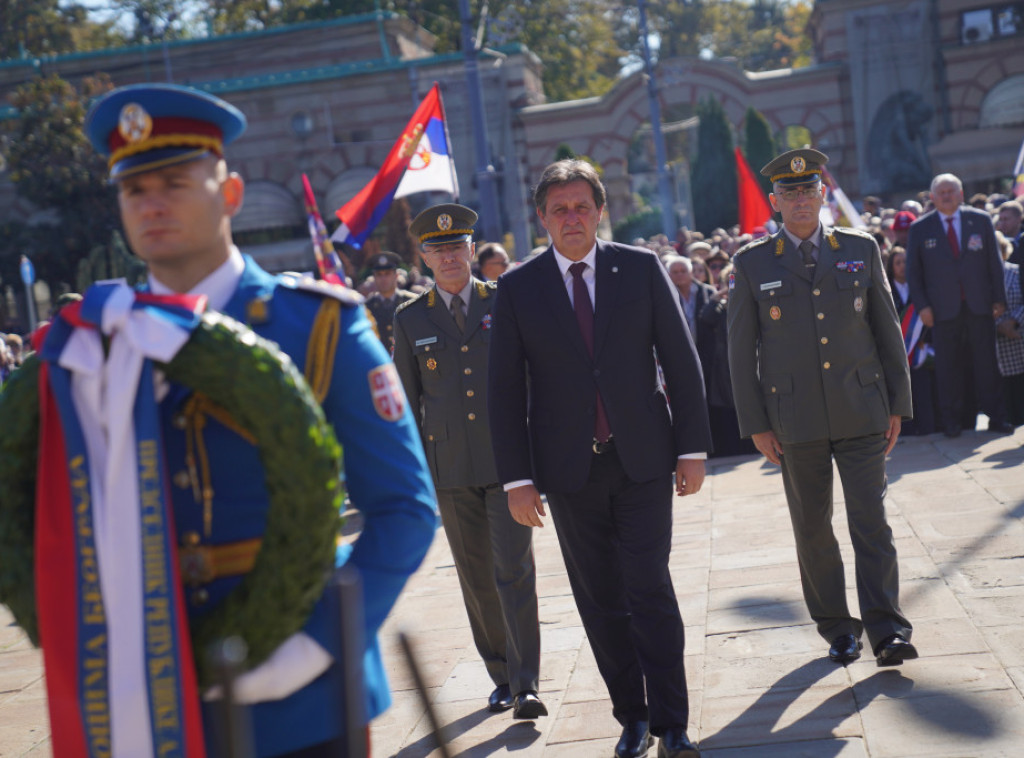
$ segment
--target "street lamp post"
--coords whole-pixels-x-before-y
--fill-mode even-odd
[[[676,227],[672,187],[667,162],[667,155],[661,127],[661,117],[655,75],[651,61],[646,10],[646,0],[638,0],[639,20],[642,56],[647,84],[652,133],[654,142],[663,232],[671,241],[676,237]]]
[[[475,148],[477,186],[480,206],[480,215],[485,238],[489,241],[501,242],[500,218],[496,187],[496,174],[489,158],[487,133],[481,86],[477,62],[477,51],[469,9],[468,0],[459,0],[459,8],[461,23],[461,33],[468,98]]]

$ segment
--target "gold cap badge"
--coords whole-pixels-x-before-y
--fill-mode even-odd
[[[806,163],[803,157],[797,156],[792,159],[790,164],[791,170],[795,173],[801,173],[805,171],[806,167]]]
[[[443,231],[446,231],[452,228],[453,220],[449,214],[443,213],[437,217],[437,228]]]
[[[148,138],[151,134],[153,125],[152,119],[146,110],[137,103],[126,103],[120,112],[118,128],[120,134],[125,141],[130,144],[139,142]]]

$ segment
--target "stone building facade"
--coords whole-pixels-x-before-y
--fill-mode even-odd
[[[1010,176],[1024,133],[1024,3],[989,0],[817,0],[808,30],[813,39],[815,64],[805,68],[752,73],[727,60],[685,58],[660,61],[656,71],[663,113],[690,107],[703,97],[716,97],[737,129],[748,106],[758,109],[779,134],[798,127],[833,158],[829,167],[850,197],[878,194],[894,201],[923,189],[933,174],[953,170],[971,190],[996,191]],[[103,70],[118,84],[169,80],[201,87],[229,99],[249,116],[250,128],[229,150],[229,160],[247,181],[247,204],[233,226],[240,235],[286,238],[254,249],[269,268],[310,268],[312,261],[304,226],[300,175],[308,173],[323,214],[328,217],[373,176],[417,103],[436,80],[441,84],[463,201],[477,208],[476,170],[462,55],[436,55],[432,36],[405,17],[382,13],[267,31],[31,61],[0,62],[0,96],[37,73],[56,72],[72,81]],[[562,143],[600,162],[609,191],[608,215],[614,224],[633,211],[634,178],[630,172],[630,145],[649,119],[646,88],[640,72],[624,78],[602,97],[548,104],[542,90],[540,61],[524,47],[514,45],[481,54],[480,68],[492,162],[498,171],[502,226],[520,258],[542,234],[529,200],[531,186]],[[0,216],[33,214],[0,175]],[[447,197],[411,196],[414,210]],[[13,115],[0,106],[0,118]]]

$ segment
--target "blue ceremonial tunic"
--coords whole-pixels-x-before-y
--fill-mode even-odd
[[[329,389],[321,405],[343,448],[347,493],[364,518],[363,532],[352,548],[339,550],[338,565],[346,561],[359,569],[363,583],[366,645],[364,667],[367,714],[371,719],[391,704],[376,634],[407,580],[425,556],[436,527],[435,497],[417,429],[407,405],[398,421],[388,420],[375,408],[368,375],[390,359],[372,330],[363,308],[342,303],[340,330]],[[186,431],[182,409],[189,392],[176,386],[161,405],[166,452],[179,545],[199,537],[201,544],[221,545],[262,537],[269,503],[258,449],[208,415],[203,434],[214,494],[209,536],[205,534],[202,500],[196,500],[186,464]],[[257,756],[274,756],[334,739],[344,733],[343,708],[337,697],[337,670],[329,670],[304,688],[283,699],[255,704],[251,709]],[[254,301],[262,301],[260,317],[249,325],[261,336],[278,344],[302,372],[312,327],[325,295],[298,289],[286,279],[269,275],[247,256],[241,280],[224,313],[246,324]],[[303,630],[339,661],[341,634],[336,617],[322,597]],[[219,605],[242,577],[217,578],[201,587],[186,587],[185,596],[191,618]],[[215,709],[203,706],[209,752],[214,756],[210,725]]]

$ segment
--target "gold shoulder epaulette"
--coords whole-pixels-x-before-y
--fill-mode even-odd
[[[356,291],[350,288],[320,280],[316,280],[310,277],[290,275],[281,275],[278,279],[280,284],[287,289],[308,292],[331,298],[339,302],[346,307],[353,307],[365,302],[365,298]]]
[[[832,230],[835,232],[849,235],[859,237],[863,239],[868,239],[873,241],[874,237],[869,233],[861,229],[850,227],[845,227],[837,226]]]
[[[429,294],[426,292],[415,294],[412,298],[401,303],[396,308],[396,314],[406,309]],[[433,294],[433,290],[429,290],[429,293]]]
[[[738,255],[745,252],[766,244],[771,241],[771,236],[765,235],[748,243],[735,253],[734,255]]]

